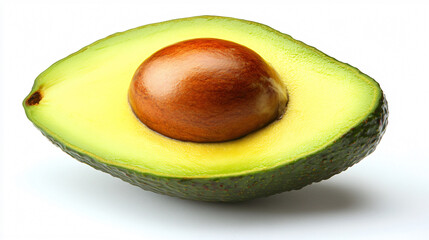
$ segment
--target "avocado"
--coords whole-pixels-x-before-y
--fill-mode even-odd
[[[200,16],[147,25],[112,35],[91,44],[55,63],[36,78],[32,89],[23,102],[26,115],[45,136],[64,151],[78,160],[146,190],[187,199],[207,201],[242,201],[267,196],[285,191],[299,189],[309,184],[326,179],[348,168],[373,152],[383,135],[387,124],[388,110],[386,99],[378,83],[355,68],[326,55],[318,50],[262,24],[233,18],[210,16]],[[288,101],[282,117],[261,128],[242,137],[228,141],[205,143],[179,140],[167,137],[149,128],[138,119],[129,104],[129,87],[135,73],[144,60],[165,47],[182,41],[200,38],[220,39],[240,44],[259,54],[276,73],[287,90]]]

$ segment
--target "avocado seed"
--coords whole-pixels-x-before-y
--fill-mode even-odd
[[[153,130],[168,137],[184,141],[199,142],[221,142],[239,138],[264,127],[282,116],[287,102],[287,92],[275,71],[254,51],[244,46],[226,40],[207,38],[202,38],[183,41],[166,47],[156,52],[144,61],[135,72],[129,90],[129,101],[132,109],[140,121]]]

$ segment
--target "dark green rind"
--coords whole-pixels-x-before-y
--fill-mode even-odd
[[[42,131],[42,133],[69,155],[97,169],[108,173],[125,181],[149,191],[187,199],[207,201],[216,201],[229,202],[249,200],[291,190],[296,190],[312,183],[326,179],[345,170],[373,152],[381,139],[387,125],[388,109],[385,97],[381,95],[377,107],[365,120],[327,147],[313,154],[297,160],[297,161],[260,172],[230,177],[204,178],[175,178],[137,172],[133,170],[106,164],[98,161],[84,154],[78,152],[64,145],[56,139]]]

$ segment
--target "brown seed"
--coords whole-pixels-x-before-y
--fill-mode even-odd
[[[185,141],[200,142],[221,142],[239,138],[263,127],[282,116],[287,102],[286,89],[281,83],[275,71],[256,53],[248,48],[233,42],[217,39],[203,38],[183,41],[166,47],[156,52],[142,63],[135,73],[129,89],[129,102],[136,116],[147,126],[157,132],[172,138]]]

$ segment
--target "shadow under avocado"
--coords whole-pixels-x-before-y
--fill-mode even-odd
[[[245,202],[233,203],[212,203],[187,201],[191,204],[206,208],[214,208],[220,211],[225,211],[238,213],[247,212],[256,212],[260,214],[277,215],[296,215],[317,214],[353,211],[363,207],[367,201],[362,194],[355,189],[340,185],[327,182],[313,184],[302,189],[283,193],[264,198],[261,198]]]
[[[94,210],[104,212],[108,210],[111,214],[116,213],[135,220],[141,221],[150,216],[152,220],[167,222],[174,219],[185,219],[190,216],[197,218],[201,221],[205,221],[215,224],[237,224],[242,221],[253,224],[259,224],[260,218],[269,219],[276,221],[280,219],[288,219],[292,220],[298,217],[310,217],[348,212],[357,212],[367,210],[371,205],[367,193],[355,185],[349,186],[345,183],[334,182],[329,180],[313,184],[302,189],[244,202],[232,203],[218,203],[187,200],[161,195],[146,191],[100,172],[96,175],[92,169],[86,171],[81,168],[69,168],[65,169],[67,164],[58,164],[55,169],[46,166],[40,171],[33,171],[29,174],[26,182],[31,185],[32,189],[50,198],[54,201],[66,201],[70,198],[74,199],[74,204],[78,202],[82,205],[97,206]],[[46,194],[46,189],[51,189]]]

